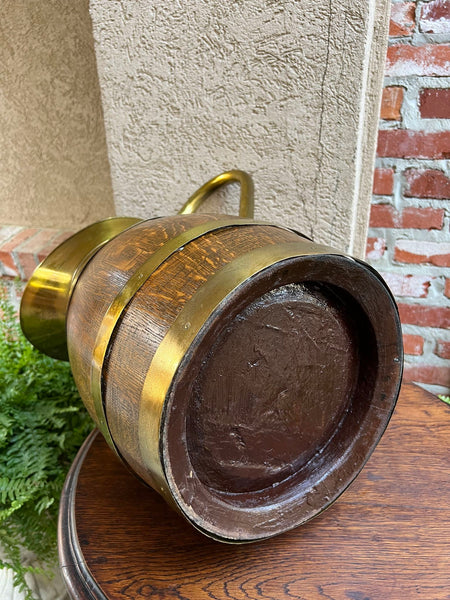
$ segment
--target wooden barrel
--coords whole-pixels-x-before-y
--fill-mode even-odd
[[[82,272],[73,291],[67,315],[67,343],[72,370],[84,402],[106,438],[129,468],[157,490],[199,530],[221,541],[246,542],[273,536],[311,519],[333,502],[358,474],[386,428],[398,394],[402,368],[402,348],[399,321],[394,300],[380,276],[366,264],[328,248],[313,243],[287,228],[221,215],[191,214],[140,222],[122,232],[96,252]]]
[[[331,504],[358,474],[386,428],[399,391],[402,368],[401,330],[395,302],[380,276],[367,264],[315,243],[287,228],[253,221],[252,179],[241,171],[230,171],[213,178],[190,197],[178,216],[142,221],[130,218],[113,218],[87,227],[56,248],[35,271],[23,294],[20,320],[25,334],[35,346],[53,357],[68,359],[85,405],[108,442],[129,469],[163,495],[169,503],[203,533],[225,542],[248,542],[270,537],[307,521]],[[192,213],[215,188],[234,181],[241,183],[240,217]]]

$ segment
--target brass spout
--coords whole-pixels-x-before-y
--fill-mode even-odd
[[[82,271],[89,261],[101,247],[124,230],[141,221],[141,219],[122,217],[113,217],[90,225],[75,234],[62,243],[45,258],[35,270],[24,291],[20,309],[20,319],[22,330],[29,341],[42,352],[54,358],[68,360],[66,332],[66,316],[73,290]]]

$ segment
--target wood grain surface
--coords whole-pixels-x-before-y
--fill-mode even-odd
[[[310,523],[278,537],[250,545],[224,545],[205,538],[171,510],[157,493],[145,487],[128,473],[99,435],[92,436],[77,457],[67,480],[61,503],[59,544],[61,568],[73,599],[141,600],[146,598],[189,600],[261,599],[342,600],[450,600],[450,464],[449,459],[450,409],[435,397],[412,385],[404,385],[392,420],[385,435],[359,477],[335,504]]]

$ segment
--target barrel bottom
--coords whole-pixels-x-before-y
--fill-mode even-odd
[[[351,312],[336,288],[323,285],[295,283],[282,286],[259,297],[236,316],[218,336],[198,367],[191,365],[198,373],[192,386],[186,424],[186,441],[191,464],[203,484],[226,495],[267,489],[273,495],[278,484],[304,467],[332,436],[347,410],[358,379],[359,361],[356,350],[359,345],[357,324]]]
[[[347,257],[325,255],[312,257],[297,257],[274,264],[243,283],[226,298],[208,319],[180,365],[173,382],[164,415],[163,432],[163,464],[172,494],[182,513],[202,531],[223,541],[250,541],[275,535],[309,520],[336,499],[357,475],[384,431],[396,401],[401,375],[401,346],[397,311],[391,296],[382,280],[365,265]]]

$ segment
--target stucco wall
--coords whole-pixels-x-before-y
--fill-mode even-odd
[[[113,214],[114,209],[93,43],[92,28],[87,0],[72,2],[56,0],[6,0],[2,3],[0,33],[0,195],[1,223],[27,225],[74,228]]]
[[[365,243],[382,72],[387,33],[387,1],[346,0],[284,3],[256,0],[230,2],[190,0],[184,2],[91,0],[91,10],[115,201],[117,212],[141,216],[173,214],[199,185],[225,169],[240,168],[251,172],[256,182],[256,217],[291,225],[320,241],[362,255]],[[237,189],[223,192],[208,208],[236,212]]]

